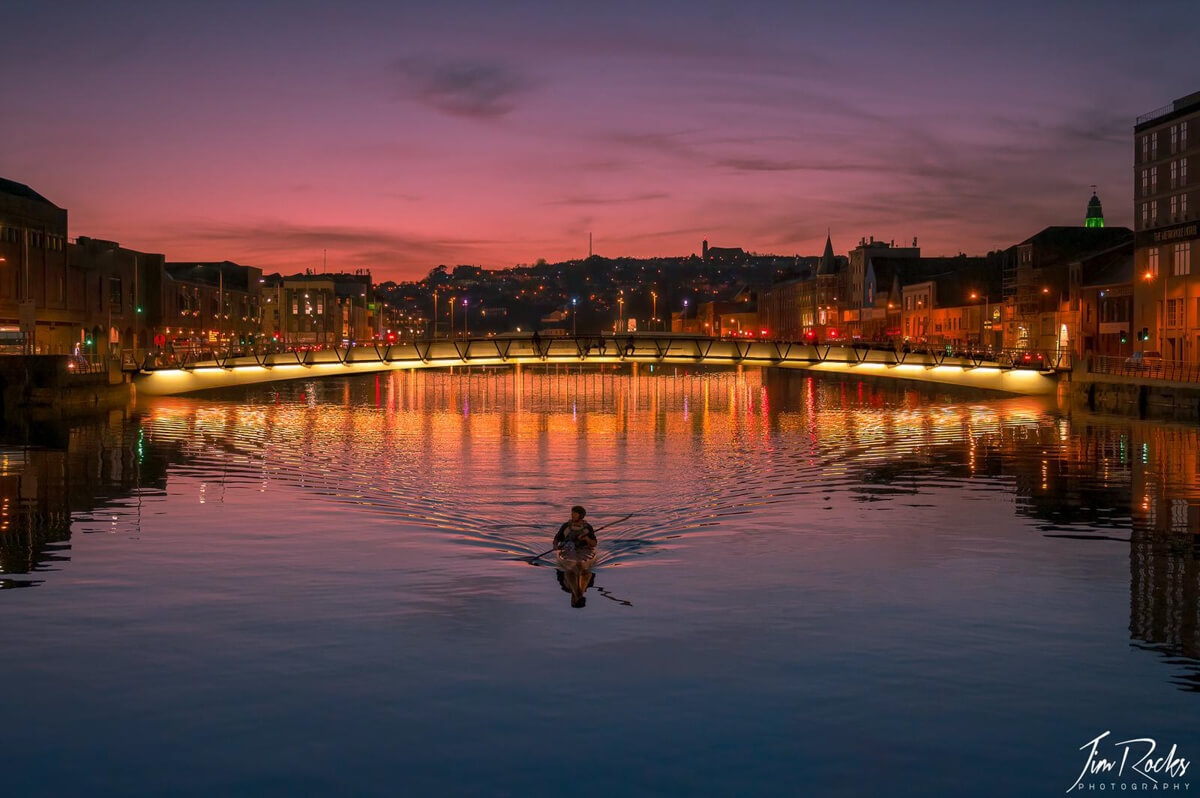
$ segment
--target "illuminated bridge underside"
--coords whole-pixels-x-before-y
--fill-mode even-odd
[[[137,391],[150,395],[165,395],[264,382],[425,368],[559,364],[637,364],[775,367],[931,382],[1028,395],[1054,393],[1058,380],[1053,372],[1008,368],[991,361],[863,347],[720,339],[678,335],[642,335],[635,337],[548,338],[535,342],[531,337],[422,341],[344,349],[279,353],[222,358],[192,363],[183,368],[145,368],[136,376]]]

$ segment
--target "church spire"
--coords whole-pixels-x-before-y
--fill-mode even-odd
[[[824,251],[819,262],[817,274],[832,274],[836,273],[836,260],[834,254],[829,231],[827,229],[827,238]]]
[[[1092,186],[1093,190],[1093,194],[1088,203],[1085,221],[1085,227],[1091,228],[1094,227],[1104,227],[1104,222],[1102,206],[1101,202],[1096,193],[1095,186]]]

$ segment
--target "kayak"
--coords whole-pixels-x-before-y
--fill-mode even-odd
[[[597,556],[597,548],[593,546],[577,546],[572,543],[568,543],[555,552],[557,564],[565,570],[586,570],[594,564]]]

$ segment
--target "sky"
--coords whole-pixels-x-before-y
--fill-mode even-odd
[[[0,74],[0,176],[27,185],[69,212],[69,235],[103,238],[174,261],[226,259],[275,271],[371,269],[377,281],[419,279],[439,264],[495,267],[586,257],[590,251],[612,258],[698,254],[702,241],[761,253],[819,255],[828,232],[839,255],[865,237],[919,244],[925,255],[981,254],[1016,243],[1048,225],[1080,225],[1094,184],[1109,224],[1132,226],[1132,128],[1137,117],[1200,89],[1194,42],[1200,11],[1196,2],[853,2],[654,0],[468,2],[225,2],[70,2],[11,0],[4,5]]]

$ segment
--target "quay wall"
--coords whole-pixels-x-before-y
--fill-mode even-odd
[[[0,418],[36,417],[41,418],[68,415],[121,406],[128,403],[133,397],[133,383],[116,362],[94,366],[67,355],[0,356]]]
[[[1087,362],[1077,365],[1071,374],[1067,393],[1072,406],[1093,412],[1123,415],[1144,419],[1183,422],[1200,422],[1200,384],[1159,379],[1150,374],[1145,376],[1096,373],[1089,371]]]

